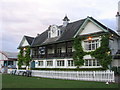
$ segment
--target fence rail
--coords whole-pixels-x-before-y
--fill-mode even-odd
[[[108,71],[110,70],[106,71],[52,71],[38,70],[32,70],[32,76],[38,77],[51,78],[56,79],[60,79],[75,80],[81,80],[90,81],[94,81],[109,82],[115,82],[114,73],[114,71]],[[8,73],[11,73],[10,69],[9,71],[8,69]],[[23,70],[19,70],[17,72],[21,71]]]

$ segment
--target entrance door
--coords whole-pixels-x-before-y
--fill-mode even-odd
[[[35,68],[35,61],[34,61],[32,62],[31,63],[31,68]]]

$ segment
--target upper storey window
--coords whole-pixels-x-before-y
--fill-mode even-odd
[[[57,27],[59,26],[53,25],[51,26],[50,27],[48,33],[48,38],[52,38],[57,37],[61,35],[61,30]]]
[[[84,47],[86,51],[91,51],[95,50],[99,47],[99,43],[100,43],[98,39],[96,40],[92,40],[84,41]]]

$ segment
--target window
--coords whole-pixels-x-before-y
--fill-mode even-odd
[[[53,61],[47,61],[47,66],[53,66]]]
[[[85,60],[84,61],[84,65],[87,66],[100,66],[99,61],[94,59],[87,59]]]
[[[61,54],[61,48],[57,48],[57,53],[60,54]]]
[[[64,61],[57,61],[57,66],[64,66]]]
[[[68,60],[68,66],[74,66],[74,61],[72,60]]]
[[[58,36],[60,36],[60,30],[58,30]]]
[[[49,30],[48,33],[48,38],[51,38],[51,34]]]
[[[68,48],[67,52],[70,53],[72,52],[72,47],[68,47]]]
[[[99,46],[99,40],[92,40],[90,41],[84,41],[85,49],[86,50],[90,50],[88,51],[93,50],[94,50],[98,48]]]
[[[44,53],[45,55],[45,47],[39,47],[39,53],[43,55]]]
[[[38,61],[38,66],[43,66],[43,61]]]

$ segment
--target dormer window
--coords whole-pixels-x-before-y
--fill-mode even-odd
[[[61,34],[61,30],[57,30],[59,31],[57,32],[59,37]]]
[[[61,35],[61,30],[57,27],[59,26],[53,25],[49,27],[48,36],[48,38],[52,38],[57,37]]]
[[[51,33],[52,32],[48,31],[48,38],[51,38]]]

